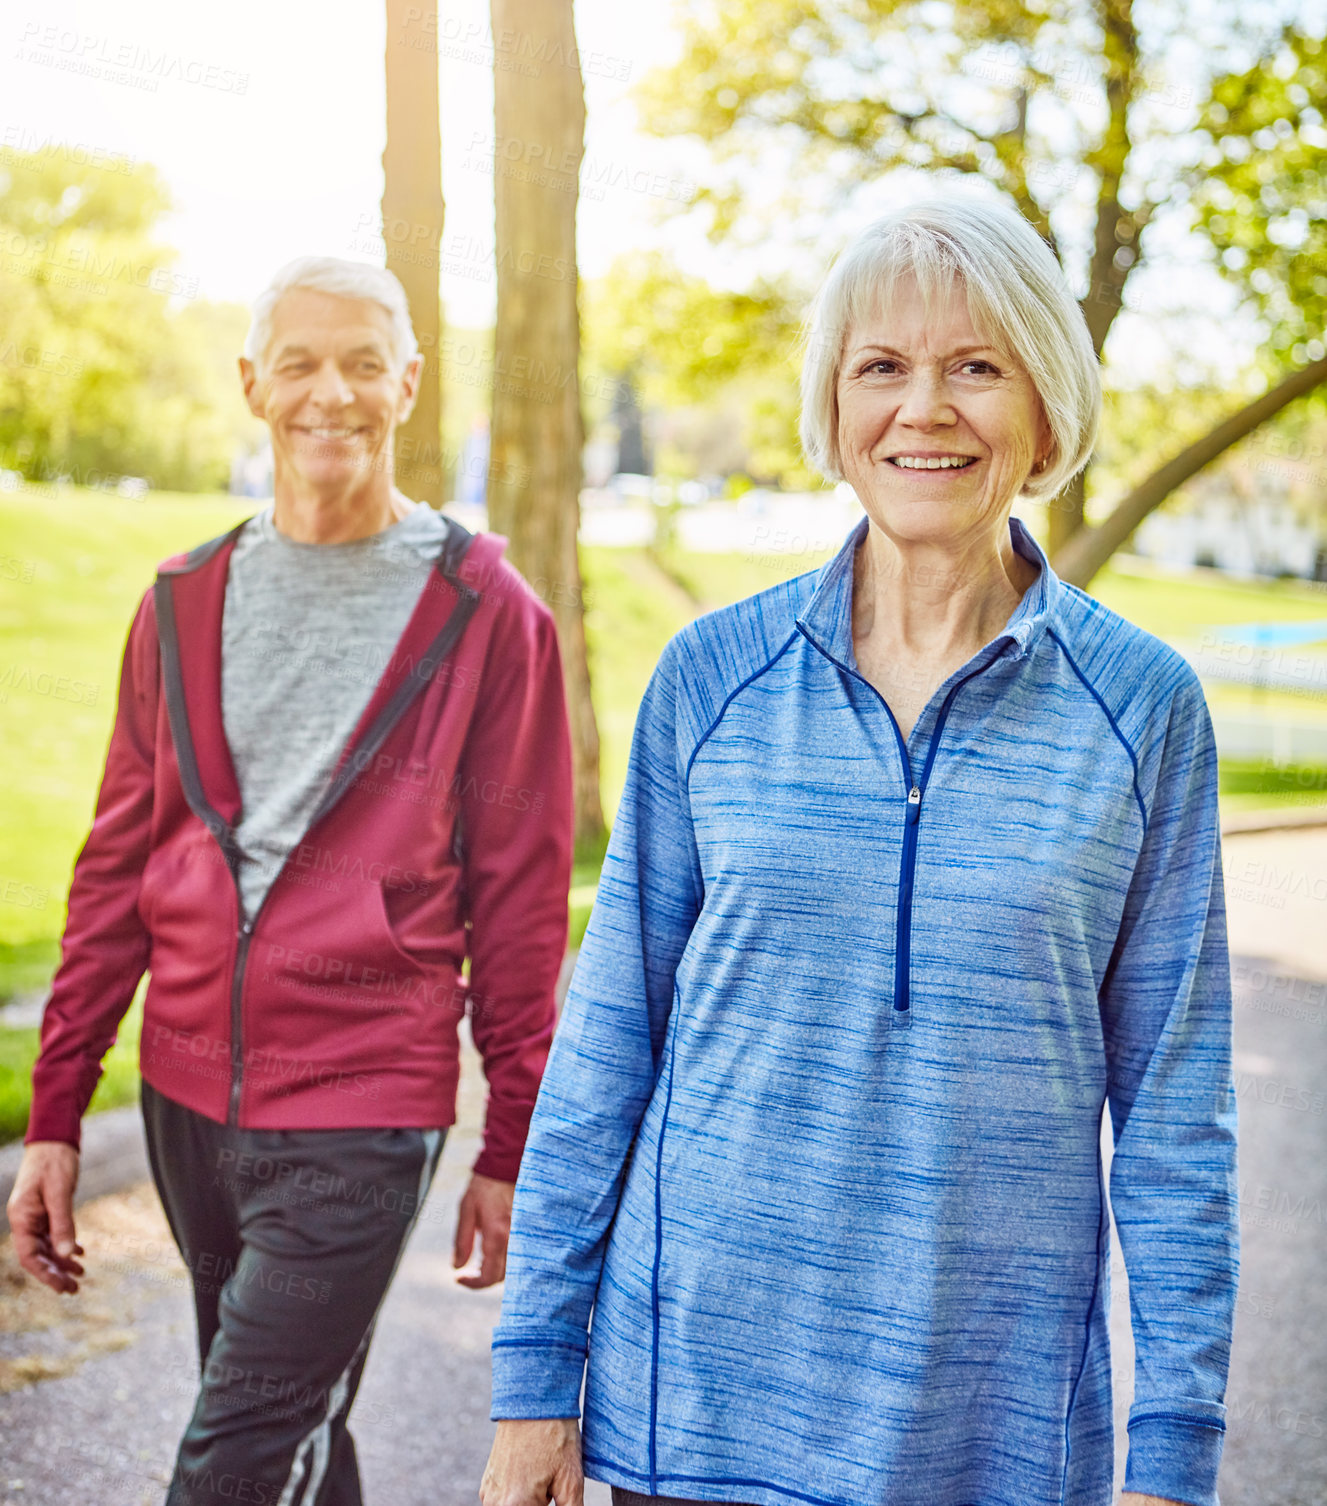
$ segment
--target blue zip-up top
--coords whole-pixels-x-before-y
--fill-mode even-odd
[[[587,1475],[644,1493],[776,1506],[1109,1506],[1113,1471],[1107,1206],[1100,1154],[1101,1110],[1109,1101],[1115,1145],[1109,1190],[1130,1279],[1137,1370],[1125,1487],[1198,1506],[1215,1506],[1238,1261],[1235,1101],[1230,1063],[1230,995],[1212,727],[1198,680],[1180,655],[1057,577],[1020,521],[1010,519],[1013,547],[1042,569],[1003,631],[936,690],[906,741],[882,697],[857,671],[851,636],[852,562],[866,519],[826,566],[694,621],[668,643],[640,707],[626,782],[592,915],[539,1093],[517,1185],[502,1315],[493,1340],[493,1418],[578,1416],[586,1360],[583,1437]]]

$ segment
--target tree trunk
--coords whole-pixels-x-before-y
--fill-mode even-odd
[[[1159,468],[1140,485],[1127,495],[1098,527],[1081,529],[1062,549],[1052,554],[1052,567],[1062,579],[1084,588],[1143,520],[1180,485],[1291,402],[1327,380],[1327,357],[1293,372],[1278,385],[1231,416]]]
[[[1108,334],[1122,306],[1125,284],[1138,259],[1138,239],[1151,211],[1146,203],[1129,212],[1119,202],[1125,173],[1133,149],[1128,118],[1133,101],[1138,67],[1138,36],[1132,20],[1132,0],[1102,0],[1097,12],[1102,29],[1105,96],[1108,116],[1100,142],[1086,156],[1084,166],[1097,174],[1098,194],[1088,272],[1088,289],[1080,303],[1097,357],[1102,357]],[[1053,557],[1084,529],[1088,466],[1050,504],[1048,511],[1049,549]]]
[[[535,60],[527,74],[500,65],[510,61],[501,51],[495,54],[495,178],[497,289],[488,526],[510,539],[509,558],[552,609],[559,632],[573,746],[577,846],[598,845],[605,830],[599,792],[599,742],[591,698],[577,542],[583,430],[579,398],[579,326],[575,231],[585,115],[582,81],[573,28],[572,0],[491,0],[492,35],[518,37],[522,55]]]
[[[423,362],[417,399],[411,418],[395,432],[396,481],[406,495],[439,508],[445,500],[441,432],[439,255],[444,216],[441,163],[436,0],[407,4],[402,0],[386,0],[386,146],[383,154],[384,186],[381,208],[387,267],[403,284]]]

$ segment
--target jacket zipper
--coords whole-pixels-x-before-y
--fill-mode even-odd
[[[253,921],[244,921],[239,929],[235,962],[232,978],[231,1001],[231,1041],[232,1049],[230,1090],[228,1102],[227,1125],[238,1128],[243,1079],[242,1001],[243,983],[248,954],[252,938]]]
[[[230,995],[230,1023],[231,1027],[230,1080],[226,1123],[230,1127],[238,1127],[243,1078],[242,995],[247,960],[257,920],[271,891],[270,885],[252,918],[246,919],[239,875],[240,855],[233,830],[216,811],[209,811],[205,824],[220,847],[235,890],[239,919],[236,954],[233,968]]]
[[[237,947],[232,976],[230,1007],[231,1019],[231,1079],[228,1103],[227,1125],[238,1128],[243,1082],[244,1054],[242,1008],[243,989],[248,957],[257,921],[276,881],[269,886],[252,918],[244,919],[244,910],[238,868],[232,865],[231,875],[235,885],[238,909],[241,919],[237,935]]]
[[[915,779],[907,746],[892,710],[877,688],[858,672],[850,669],[825,650],[802,628],[809,642],[844,673],[856,679],[876,696],[888,716],[896,737],[902,763],[906,790],[896,913],[896,934],[893,1020],[894,1026],[905,1027],[911,1024],[910,991],[912,911],[919,823],[924,793],[931,773],[944,727],[957,692],[970,680],[983,673],[1004,655],[1002,651],[951,687],[941,708],[929,741],[921,775]]]
[[[233,828],[217,813],[212,811],[205,823],[220,847],[235,890],[238,914],[237,945],[230,994],[230,1020],[231,1032],[230,1077],[226,1123],[230,1127],[238,1127],[243,1081],[244,1049],[243,1045],[242,1006],[243,987],[248,957],[256,924],[274,885],[269,886],[252,917],[246,920],[239,873],[240,855]]]

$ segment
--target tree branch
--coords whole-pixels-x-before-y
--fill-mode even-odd
[[[1164,464],[1125,497],[1098,527],[1081,527],[1055,555],[1051,563],[1059,577],[1084,588],[1142,521],[1184,482],[1293,401],[1327,381],[1327,356],[1291,373],[1275,387],[1227,418]]]

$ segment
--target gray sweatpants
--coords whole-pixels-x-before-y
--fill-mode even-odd
[[[446,1130],[394,1129],[267,1131],[228,1128],[167,1098],[143,1082],[142,1103],[152,1170],[171,1228],[193,1280],[201,1373],[194,1413],[182,1440],[166,1506],[362,1506],[354,1444],[346,1426],[378,1312],[436,1167]]]

